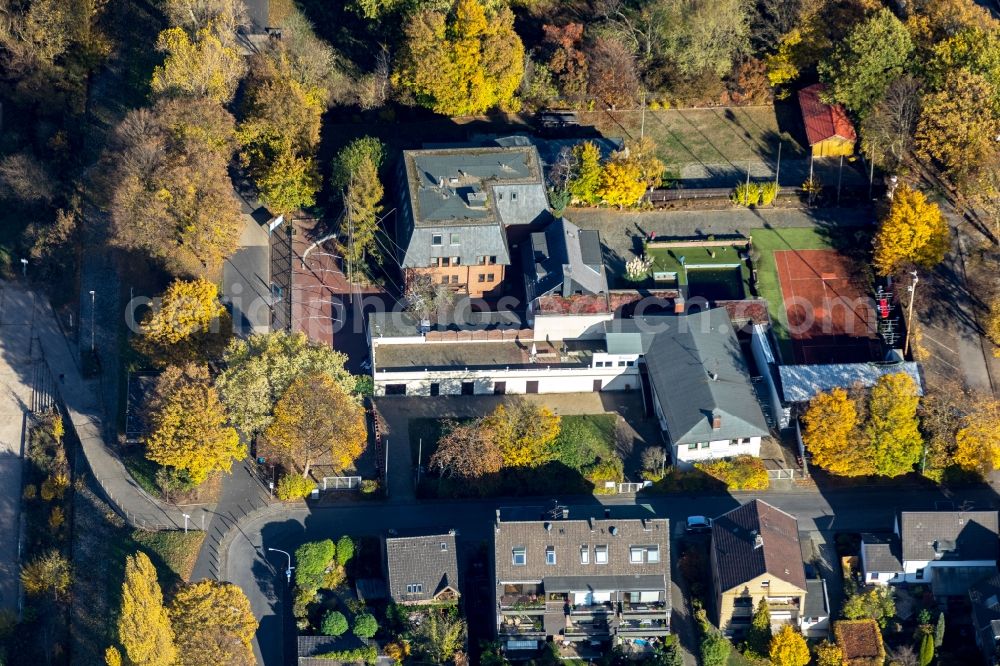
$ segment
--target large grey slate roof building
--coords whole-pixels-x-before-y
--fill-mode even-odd
[[[498,515],[495,525],[493,556],[498,632],[507,652],[525,652],[537,648],[547,638],[571,642],[605,642],[617,638],[623,641],[650,640],[669,634],[670,598],[669,521],[661,518],[579,518],[556,512],[547,520],[504,520]]]
[[[386,578],[389,598],[395,603],[410,604],[432,603],[456,600],[460,594],[455,534],[451,531],[443,534],[401,536],[397,535],[387,536],[384,541]]]
[[[529,146],[511,147],[475,147],[404,151],[401,163],[402,194],[399,206],[400,213],[397,224],[397,243],[401,251],[400,264],[403,269],[426,270],[437,278],[448,277],[448,283],[477,295],[496,287],[496,278],[510,262],[506,227],[540,223],[550,218],[541,165],[536,148]],[[479,278],[480,274],[494,276],[494,282]]]
[[[759,455],[760,439],[770,434],[761,407],[751,384],[747,366],[728,314],[723,307],[679,316],[655,316],[625,320],[615,319],[605,324],[608,353],[642,353],[649,373],[656,412],[673,448],[674,462],[682,465],[693,461],[742,454]]]

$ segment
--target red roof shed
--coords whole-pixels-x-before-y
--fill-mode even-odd
[[[820,99],[820,95],[825,88],[824,84],[816,83],[798,91],[798,97],[808,142],[812,150],[814,156],[852,155],[857,136],[853,126],[843,107],[838,104],[827,104]]]

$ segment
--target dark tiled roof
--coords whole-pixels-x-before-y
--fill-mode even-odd
[[[927,511],[923,512],[902,512],[900,524],[902,547],[902,560],[907,561],[929,561],[937,559],[958,560],[996,560],[998,553],[998,511]]]
[[[825,88],[823,84],[818,83],[799,90],[798,97],[801,111],[809,145],[811,146],[829,138],[838,137],[852,141],[856,140],[856,134],[854,128],[843,107],[838,104],[826,104],[819,98]]]
[[[459,589],[455,536],[451,533],[437,535],[390,537],[385,540],[389,597],[397,603],[429,601],[449,588],[457,594]],[[421,592],[407,592],[407,585],[421,585]]]
[[[900,552],[900,545],[898,537],[893,534],[884,534],[862,533],[862,547],[865,564],[869,572],[902,572],[903,570]]]
[[[525,256],[524,267],[532,288],[532,295],[540,296],[555,292],[566,298],[578,292],[585,294],[607,293],[608,286],[602,258],[599,231],[582,230],[563,218],[551,222],[544,231],[533,233],[525,244]]]
[[[633,578],[639,576],[661,577],[669,590],[669,522],[665,519],[624,519],[604,518],[588,520],[571,518],[546,521],[500,521],[494,532],[496,582],[559,580],[569,577],[607,581],[607,577]],[[630,546],[648,546],[659,545],[659,562],[630,563]],[[607,546],[609,561],[605,564],[596,563],[595,546]],[[525,548],[526,564],[522,566],[514,565],[512,555],[515,548]],[[546,564],[546,549],[554,548],[556,564]],[[589,550],[589,564],[581,564],[581,549],[585,545]]]
[[[805,590],[806,582],[802,559],[796,518],[760,500],[753,500],[721,516],[714,521],[712,529],[712,543],[718,568],[719,591],[724,592],[765,574],[778,578]]]
[[[751,385],[748,370],[727,311],[721,307],[680,316],[656,316],[627,320],[616,319],[605,324],[609,353],[643,353],[656,398],[665,417],[671,442],[680,444],[768,435],[768,429],[759,403]],[[713,430],[713,414],[720,417],[721,427]]]

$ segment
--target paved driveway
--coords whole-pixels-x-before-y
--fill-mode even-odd
[[[33,402],[32,386],[36,370],[35,358],[40,356],[37,344],[32,345],[32,322],[33,300],[28,292],[0,283],[0,535],[4,535],[0,542],[0,609],[16,609],[18,604],[18,567],[19,525],[23,448],[25,444],[27,418]]]

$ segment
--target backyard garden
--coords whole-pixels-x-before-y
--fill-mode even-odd
[[[415,419],[410,421],[410,437],[413,459],[421,462],[422,474],[417,491],[424,497],[457,497],[548,494],[554,492],[579,494],[608,492],[605,484],[616,484],[624,479],[623,456],[629,453],[631,439],[626,433],[620,416],[613,414],[570,415],[556,416],[547,409],[521,400],[509,400],[487,416],[477,420]]]
[[[378,594],[371,594],[374,582],[382,579],[381,552],[378,538],[353,539],[344,535],[335,541],[331,539],[305,543],[295,551],[295,586],[293,594],[293,612],[300,637],[321,637],[300,642],[309,644],[313,657],[345,662],[374,664],[382,654],[400,663],[411,657],[423,662],[443,664],[460,661],[466,650],[467,629],[456,602],[419,606],[403,606],[388,602]]]

